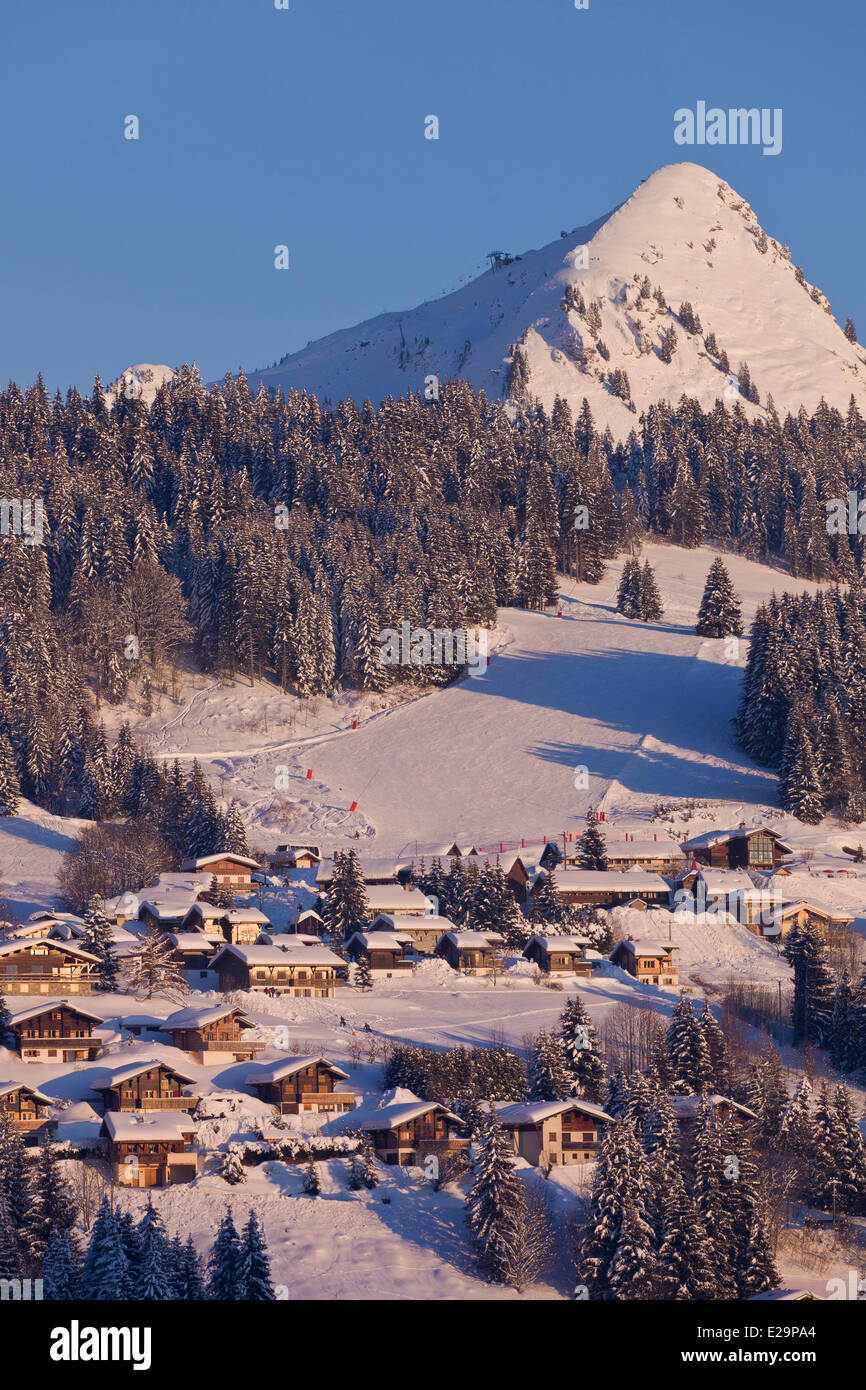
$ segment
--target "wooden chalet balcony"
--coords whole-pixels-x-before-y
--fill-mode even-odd
[[[58,1047],[73,1048],[84,1048],[90,1046],[100,1046],[100,1040],[91,1036],[72,1036],[64,1035],[55,1037],[35,1034],[21,1033],[20,1038],[21,1047],[27,1046],[32,1047],[36,1046],[50,1048]]]
[[[238,1051],[256,1052],[262,1050],[266,1044],[260,1040],[247,1040],[243,1038],[228,1038],[226,1039],[201,1039],[196,1041],[190,1046],[190,1051],[206,1051],[210,1050],[231,1052]]]
[[[389,1133],[387,1142],[379,1146],[374,1143],[375,1152],[392,1153],[409,1148],[431,1152],[450,1150],[468,1146],[469,1138],[450,1137],[446,1139],[435,1139],[422,1136],[411,1138],[400,1139]]]
[[[320,1107],[329,1106],[333,1108],[340,1106],[355,1107],[356,1097],[353,1092],[325,1091],[305,1091],[293,1100],[285,1100],[279,1103],[279,1113],[284,1114],[295,1114],[305,1105],[314,1104]]]
[[[138,1098],[121,1099],[119,1109],[124,1111],[189,1110],[194,1108],[198,1101],[195,1097],[182,1097]]]

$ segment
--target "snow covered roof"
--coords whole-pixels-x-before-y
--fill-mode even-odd
[[[187,1007],[170,1014],[160,1026],[165,1031],[170,1032],[176,1030],[191,1029],[205,1026],[232,1015],[237,1015],[239,1026],[253,1026],[250,1019],[236,1006],[226,1005],[207,1007]]]
[[[188,1084],[194,1084],[196,1078],[182,1071],[172,1062],[167,1061],[163,1058],[152,1057],[143,1061],[132,1062],[115,1070],[107,1080],[93,1084],[93,1090],[104,1090],[111,1089],[120,1084],[156,1067],[165,1067],[172,1071],[184,1082]]]
[[[701,1105],[704,1100],[713,1109],[720,1105],[726,1105],[751,1119],[757,1119],[755,1112],[745,1106],[735,1102],[728,1097],[716,1093],[703,1096],[694,1095],[671,1098],[671,1106],[675,1115],[678,1120],[693,1118],[700,1112]]]
[[[442,941],[448,940],[459,949],[467,948],[479,948],[503,941],[501,933],[481,931],[465,930],[467,931],[451,931],[444,933],[437,944],[441,945]]]
[[[299,913],[298,918],[299,923],[307,918],[313,918],[320,923],[323,923],[323,918],[313,908],[309,908]]]
[[[757,825],[707,831],[683,841],[681,847],[686,852],[699,848],[710,848],[718,844],[733,840],[743,839],[753,834],[762,833],[776,839],[779,849],[783,852],[791,852],[791,846],[783,841],[778,831],[764,823]]]
[[[498,1118],[504,1126],[513,1126],[539,1123],[550,1117],[570,1111],[577,1111],[599,1120],[612,1122],[613,1118],[602,1107],[579,1098],[571,1098],[561,1101],[557,1101],[516,1103],[497,1107]]]
[[[668,954],[680,948],[671,943],[652,940],[638,939],[640,940],[624,940],[620,942],[613,948],[614,952],[621,947],[625,947],[635,955],[660,954]]]
[[[660,875],[642,871],[636,868],[622,871],[600,871],[564,868],[554,870],[557,889],[606,890],[634,892],[649,891],[669,893],[669,886]]]
[[[348,1079],[348,1074],[320,1054],[290,1058],[269,1064],[248,1074],[246,1079],[248,1084],[255,1085],[278,1081],[282,1078],[317,1063],[321,1064],[328,1068],[334,1076],[340,1079]]]
[[[536,933],[531,936],[524,949],[524,955],[533,943],[537,943],[545,952],[556,951],[574,954],[582,954],[584,947],[591,944],[590,939],[585,937],[574,935],[541,935]]]
[[[175,920],[179,922],[186,916],[196,900],[195,890],[179,890],[163,895],[154,894],[140,901],[139,913],[146,908],[159,920]]]
[[[123,1112],[107,1111],[103,1120],[103,1128],[110,1138],[118,1142],[140,1141],[145,1142],[179,1140],[195,1133],[197,1127],[196,1122],[190,1119],[179,1119],[174,1112],[157,1115],[139,1116]]]
[[[0,944],[0,955],[9,955],[23,951],[30,951],[47,943],[25,939],[19,939]],[[64,942],[52,941],[50,945],[50,949],[62,952],[82,961],[98,962],[98,958],[92,954],[80,948]]]
[[[384,950],[391,949],[403,944],[411,943],[415,940],[410,932],[392,930],[384,930],[368,932],[355,932],[346,942],[347,947],[353,942],[358,942],[364,947]]]
[[[357,856],[361,872],[365,879],[368,877],[377,878],[387,877],[396,879],[397,873],[402,869],[408,866],[408,861],[399,861],[393,858],[379,857]],[[320,884],[330,882],[333,876],[336,866],[335,861],[329,859],[321,861],[317,868],[316,875],[316,882]]]
[[[744,870],[728,870],[707,868],[701,867],[698,872],[700,877],[709,893],[718,894],[728,894],[736,891],[749,892],[754,891],[754,886],[748,873]]]
[[[367,1130],[389,1130],[398,1128],[433,1110],[441,1111],[446,1119],[454,1123],[460,1123],[460,1118],[439,1103],[418,1100],[414,1102],[400,1103],[383,1106],[371,1119],[363,1122],[361,1128]]]
[[[187,915],[190,916],[200,917],[203,922],[210,921],[215,921],[221,918],[225,913],[226,909],[210,902],[205,900],[198,900],[192,904]]]
[[[214,939],[202,932],[184,932],[169,933],[169,939],[177,949],[184,951],[205,951],[209,949],[214,949]]]
[[[246,907],[242,906],[225,911],[223,915],[225,920],[233,924],[250,923],[271,926],[270,920],[264,912],[253,906]]]
[[[261,870],[259,862],[249,857],[227,851],[185,860],[181,866],[182,870],[197,871],[202,867],[222,861],[228,861],[240,864],[255,870]]]
[[[425,932],[437,931],[441,934],[455,929],[454,922],[439,913],[407,918],[384,913],[378,913],[370,925],[370,931],[390,931],[395,928],[402,932],[412,934],[420,930]]]
[[[215,967],[225,954],[233,954],[249,966],[266,966],[329,965],[340,966],[344,964],[341,958],[327,948],[306,945],[299,943],[296,949],[262,945],[226,944],[211,963]],[[290,941],[291,937],[287,936],[281,940]]]
[[[27,1084],[26,1082],[20,1080],[18,1081],[0,1081],[0,1097],[22,1090],[31,1095],[39,1102],[51,1105],[55,1103],[52,1098],[46,1095],[34,1087]]]
[[[605,852],[608,859],[632,858],[636,859],[681,858],[681,848],[678,842],[665,836],[660,840],[646,839],[607,839]]]
[[[432,909],[431,900],[415,886],[403,888],[396,884],[392,887],[388,885],[370,885],[365,889],[369,907],[373,913],[390,911],[399,913],[414,912],[419,915]]]
[[[28,1007],[22,1010],[12,1012],[12,1025],[43,1014],[58,1007],[63,1006],[99,1024],[104,1026],[106,1021],[102,1016],[89,1010],[77,1002],[64,998],[43,1000],[40,1004]]]

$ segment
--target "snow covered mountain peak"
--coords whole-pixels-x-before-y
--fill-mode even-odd
[[[866,353],[840,329],[825,298],[792,263],[789,249],[763,230],[749,204],[710,170],[688,161],[661,167],[612,213],[519,257],[496,253],[488,270],[451,294],[408,311],[384,314],[316,341],[271,368],[250,373],[250,386],[306,389],[334,402],[351,395],[356,401],[425,390],[431,378],[466,377],[494,399],[539,398],[549,409],[558,393],[577,409],[586,396],[597,422],[624,438],[646,406],[662,398],[676,403],[684,393],[708,408],[719,397],[759,414],[771,394],[779,411],[815,408],[820,398],[844,410],[852,393],[866,407]],[[741,363],[749,369],[740,381]]]

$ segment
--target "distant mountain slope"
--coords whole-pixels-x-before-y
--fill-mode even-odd
[[[820,291],[799,280],[786,248],[764,234],[750,206],[711,171],[690,162],[658,169],[618,210],[506,265],[489,270],[453,294],[405,312],[385,314],[312,343],[269,369],[250,373],[250,387],[304,388],[335,401],[350,395],[358,401],[424,389],[426,376],[463,376],[495,398],[508,397],[513,343],[523,343],[529,375],[527,393],[550,406],[558,393],[578,407],[586,395],[596,418],[620,437],[629,432],[639,412],[655,400],[695,396],[706,408],[727,390],[751,414],[759,408],[742,400],[699,334],[688,334],[673,315],[688,300],[701,321],[702,335],[713,333],[734,374],[745,360],[763,405],[770,393],[779,411],[813,408],[821,398],[844,410],[852,393],[866,407],[866,351],[847,340]],[[635,412],[612,392],[608,378],[614,370],[627,373]],[[673,324],[679,344],[670,364],[658,357],[664,330]],[[643,276],[663,292],[668,308],[638,297]],[[563,306],[566,290],[582,296],[585,313]],[[587,321],[593,303],[600,313],[594,334]]]

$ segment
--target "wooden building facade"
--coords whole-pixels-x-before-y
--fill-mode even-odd
[[[94,1028],[104,1026],[104,1020],[98,1015],[59,999],[56,1003],[36,1007],[14,1015],[10,1026],[22,1059],[29,1062],[69,1062],[94,1060],[101,1052],[101,1040],[93,1037]]]
[[[348,1074],[322,1056],[304,1056],[270,1064],[250,1074],[246,1081],[264,1102],[274,1105],[281,1114],[299,1114],[303,1112],[345,1112],[354,1108],[356,1101],[355,1093],[340,1088],[338,1083],[348,1079]]]

